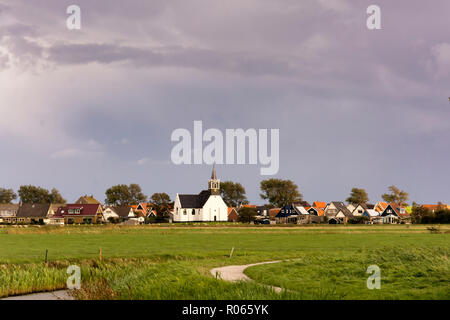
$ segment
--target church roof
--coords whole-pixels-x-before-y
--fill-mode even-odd
[[[182,208],[203,208],[204,205],[209,198],[211,194],[211,190],[203,190],[203,191],[198,194],[199,195],[185,194],[179,194],[180,203]]]
[[[215,166],[214,164],[211,177],[211,180],[217,180]]]

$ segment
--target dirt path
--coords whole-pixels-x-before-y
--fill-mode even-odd
[[[74,298],[73,297],[69,295],[67,290],[59,290],[59,291],[40,293],[18,296],[9,297],[1,299],[0,300],[74,300]]]
[[[237,265],[215,268],[210,271],[213,276],[222,279],[222,280],[234,282],[235,281],[254,281],[250,278],[244,274],[244,270],[250,267],[260,265],[278,263],[282,261],[280,260],[278,261],[270,261],[244,265]],[[282,288],[270,286],[275,292],[279,293],[283,290]]]

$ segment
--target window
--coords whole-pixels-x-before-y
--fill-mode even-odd
[[[195,215],[196,214],[195,209],[192,209],[192,215]]]
[[[184,208],[183,214],[186,215],[187,214],[187,210],[185,209]]]

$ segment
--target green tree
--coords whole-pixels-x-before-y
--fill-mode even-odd
[[[17,199],[17,194],[15,193],[13,189],[10,189],[0,188],[0,203],[5,204],[13,203],[11,202],[16,199]]]
[[[53,188],[50,193],[49,196],[49,202],[52,203],[65,204],[66,202],[66,198],[65,200],[56,188]]]
[[[390,193],[386,193],[382,195],[382,199],[388,203],[393,202],[391,203],[396,203],[403,206],[408,206],[409,193],[406,192],[401,190],[395,186],[391,185],[389,188]]]
[[[156,220],[160,221],[164,221],[168,219],[169,214],[171,205],[172,205],[172,201],[170,197],[167,193],[155,193],[151,196],[151,200],[157,213],[157,215]]]
[[[431,212],[431,211],[414,202],[413,202],[411,214],[411,222],[415,224],[420,224],[424,218],[425,217],[430,216]]]
[[[220,189],[221,195],[228,207],[237,207],[243,204],[247,204],[249,203],[246,196],[246,191],[244,187],[239,183],[235,183],[231,181],[225,181],[221,183]]]
[[[105,191],[106,196],[105,203],[108,205],[114,205],[119,206],[136,204],[142,202],[147,202],[147,196],[143,195],[141,187],[137,184],[131,184],[128,186],[124,184],[120,184],[111,187]]]
[[[269,203],[277,207],[281,207],[289,203],[302,200],[302,194],[298,190],[298,186],[290,180],[274,179],[262,180],[261,183],[260,188],[262,192],[260,195],[261,198],[269,201]]]
[[[241,222],[245,223],[249,223],[255,220],[256,218],[257,213],[255,209],[254,208],[244,207],[243,207],[238,210],[238,221]]]
[[[61,195],[57,189],[53,188],[51,192],[44,188],[38,186],[28,185],[24,185],[19,188],[18,193],[20,198],[23,203],[65,203],[66,201]]]
[[[364,189],[356,188],[352,188],[350,196],[346,199],[347,202],[351,204],[364,204],[368,202],[369,200],[369,198],[367,193]]]

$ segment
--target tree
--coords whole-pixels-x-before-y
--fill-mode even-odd
[[[108,205],[114,205],[119,206],[136,204],[142,202],[147,202],[147,197],[142,192],[141,187],[137,184],[131,184],[128,186],[124,184],[120,184],[111,187],[105,191],[106,196],[105,203]]]
[[[409,193],[406,192],[401,190],[395,186],[391,185],[389,188],[390,193],[386,193],[382,195],[382,199],[387,202],[390,203],[396,203],[403,206],[407,206],[408,205],[406,201],[407,201],[409,197]]]
[[[369,198],[367,193],[364,189],[356,188],[352,188],[350,196],[346,199],[347,202],[351,204],[364,204],[368,202],[369,200]]]
[[[151,200],[154,205],[154,209],[156,210],[157,214],[156,220],[161,221],[167,220],[170,211],[170,207],[172,204],[172,202],[169,195],[165,193],[155,193],[151,196]]]
[[[10,189],[0,188],[0,203],[4,204],[8,204],[10,203],[17,198],[17,194],[15,193],[13,189]]]
[[[235,183],[231,181],[225,181],[221,183],[220,189],[221,195],[228,207],[237,207],[243,204],[247,204],[249,203],[246,196],[246,191],[244,187],[239,183]]]
[[[238,221],[241,222],[245,223],[249,223],[255,220],[256,218],[257,213],[255,209],[254,208],[246,207],[242,207],[238,212]]]
[[[131,196],[132,201],[133,201],[136,203],[143,202],[147,202],[147,196],[143,194],[142,190],[139,184],[130,184],[128,188]]]
[[[66,202],[66,201],[59,192],[56,188],[53,188],[50,193],[49,196],[49,202],[52,203],[65,204]]]
[[[298,186],[290,180],[274,179],[262,180],[260,187],[262,192],[260,195],[261,198],[269,201],[269,203],[277,207],[281,207],[289,203],[302,200],[302,194],[298,190]]]
[[[50,193],[47,189],[37,186],[28,185],[19,187],[18,193],[20,198],[23,203],[65,203],[66,201],[61,195],[57,189],[53,188]]]

